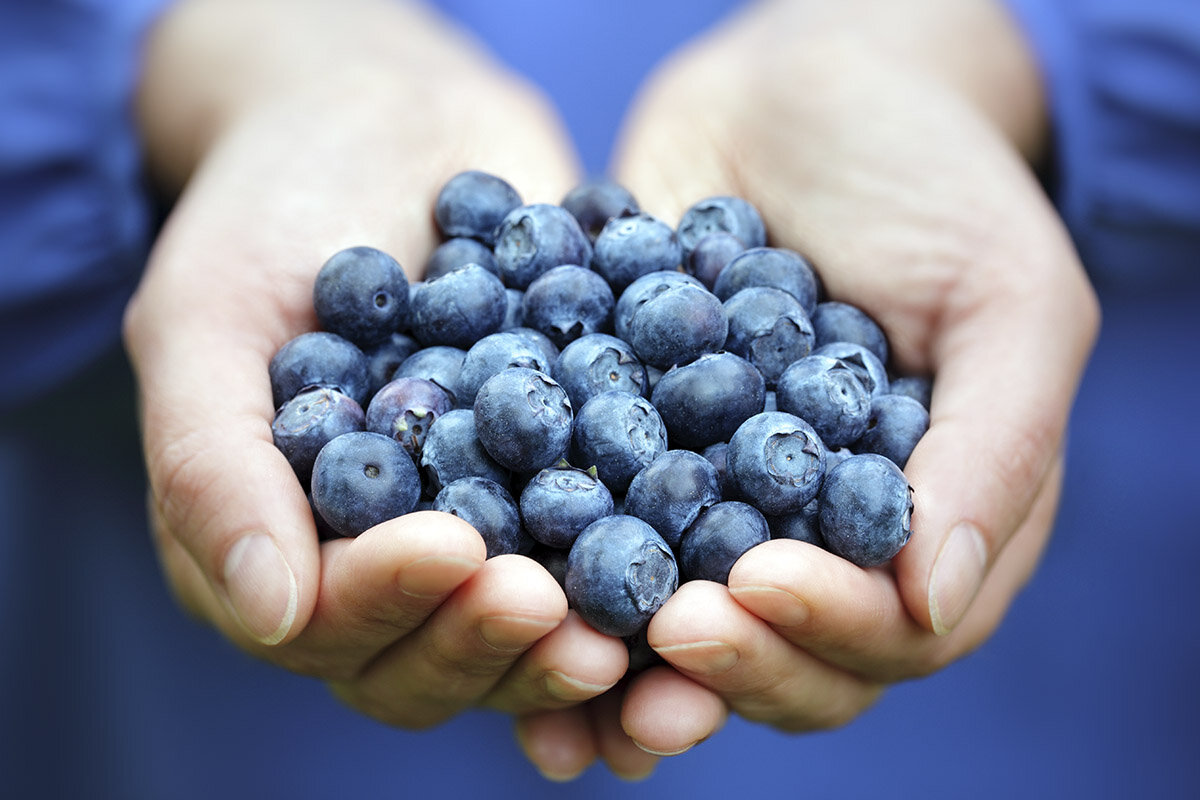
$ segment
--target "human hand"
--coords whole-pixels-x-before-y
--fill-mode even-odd
[[[151,165],[165,185],[182,189],[126,317],[126,342],[138,379],[155,540],[167,579],[183,604],[247,651],[280,666],[326,680],[346,703],[389,724],[424,728],[480,703],[517,712],[568,705],[597,695],[618,680],[627,665],[623,646],[579,623],[552,577],[528,558],[504,556],[485,561],[483,542],[473,529],[451,516],[428,511],[385,523],[355,538],[319,543],[303,489],[272,442],[268,361],[282,343],[317,324],[312,306],[313,278],[326,257],[347,246],[369,244],[395,255],[413,276],[436,241],[431,210],[442,182],[468,165],[504,175],[530,199],[556,199],[577,180],[577,167],[557,122],[540,98],[477,52],[467,40],[415,5],[369,0],[196,0],[175,6],[151,37],[140,107]]]
[[[688,204],[712,194],[740,194],[761,209],[773,244],[795,248],[814,260],[830,296],[858,304],[883,324],[900,371],[936,375],[929,430],[905,467],[916,502],[912,539],[889,567],[864,570],[811,545],[782,539],[754,548],[733,567],[727,587],[699,581],[683,585],[649,624],[649,642],[669,663],[633,679],[620,702],[607,701],[617,726],[648,751],[669,755],[686,749],[718,730],[729,711],[791,732],[843,725],[868,708],[888,684],[938,671],[987,640],[1034,569],[1050,533],[1059,492],[1064,430],[1075,391],[1098,328],[1098,305],[1058,218],[1026,163],[1042,145],[1045,126],[1037,77],[1013,25],[992,2],[856,0],[843,4],[765,2],[669,62],[646,88],[625,132],[616,175],[647,209],[673,222]],[[563,773],[596,755],[594,740],[572,751],[543,749],[545,737],[533,726],[522,738],[532,759],[553,757]],[[549,729],[570,724],[567,712],[546,712],[536,722]]]

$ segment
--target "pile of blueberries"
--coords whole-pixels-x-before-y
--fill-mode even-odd
[[[315,280],[313,299],[321,330],[300,335],[278,350],[268,368],[275,402],[274,440],[307,490],[322,536],[354,536],[383,521],[425,508],[456,514],[479,530],[490,556],[517,552],[538,560],[561,582],[572,607],[599,632],[634,639],[682,580],[726,581],[732,565],[748,549],[771,538],[793,538],[821,546],[865,568],[887,563],[909,539],[913,493],[901,469],[929,423],[930,380],[889,374],[887,337],[869,316],[853,305],[826,298],[814,267],[797,251],[768,245],[763,220],[753,205],[735,196],[712,196],[691,206],[675,228],[642,210],[626,188],[603,178],[582,183],[557,204],[524,202],[509,182],[489,173],[468,170],[446,181],[433,212],[443,239],[427,261],[424,281],[411,284],[395,259],[374,247],[352,247],[329,257]]]

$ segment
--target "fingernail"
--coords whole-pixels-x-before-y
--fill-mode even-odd
[[[704,641],[692,643],[656,648],[657,652],[678,668],[691,673],[703,675],[714,675],[725,672],[733,667],[739,659],[739,652],[727,643],[716,641]]]
[[[226,593],[230,606],[245,629],[260,642],[267,645],[277,644],[288,634],[295,620],[298,601],[298,590],[295,578],[282,553],[272,538],[264,534],[250,534],[235,543],[228,553],[224,565],[224,576]]]
[[[548,781],[556,783],[568,783],[574,781],[582,774],[582,770],[572,772],[558,773],[542,768],[538,768],[539,773]]]
[[[657,750],[643,744],[634,739],[633,742],[638,748],[649,754],[662,757],[669,757],[679,755],[693,748],[698,742],[693,742],[681,748],[673,750]]]
[[[546,672],[544,683],[547,692],[555,698],[566,701],[577,702],[597,696],[611,688],[613,684],[600,685],[581,681],[556,670]]]
[[[439,556],[430,556],[413,562],[398,572],[396,578],[398,587],[407,595],[420,599],[433,599],[446,595],[474,572],[478,567],[479,563],[467,559]]]
[[[982,584],[987,562],[987,551],[986,544],[979,530],[972,523],[962,522],[953,529],[943,544],[932,569],[929,586],[928,603],[932,625],[936,634],[945,635],[952,631],[962,619]]]
[[[518,652],[528,648],[531,644],[554,628],[557,623],[549,620],[512,616],[501,616],[481,619],[478,629],[481,639],[490,647],[501,652]]]
[[[793,593],[774,586],[754,585],[730,587],[730,592],[734,599],[761,618],[773,624],[785,627],[795,627],[803,624],[810,618],[810,609],[804,601]]]

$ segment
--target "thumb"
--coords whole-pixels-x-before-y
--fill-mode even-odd
[[[1037,276],[1038,280],[994,282],[979,293],[988,295],[947,312],[934,336],[933,365],[935,381],[929,428],[907,463],[906,470],[914,492],[913,536],[894,562],[901,591],[910,614],[924,627],[938,634],[950,633],[966,613],[997,556],[1028,514],[1062,449],[1064,434],[1074,395],[1097,332],[1100,312],[1094,295],[1065,240],[1054,261],[1024,274]]]
[[[236,640],[275,645],[288,640],[305,625],[314,607],[319,577],[318,539],[306,496],[285,458],[274,446],[270,427],[273,411],[267,368],[269,346],[253,346],[254,337],[237,340],[237,319],[198,319],[175,308],[157,292],[153,303],[145,295],[135,299],[126,316],[126,339],[140,387],[143,440],[156,530],[169,580],[185,606],[202,610],[212,623]],[[191,566],[178,557],[180,548],[190,556]]]

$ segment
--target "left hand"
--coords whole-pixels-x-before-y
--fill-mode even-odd
[[[524,722],[522,742],[535,763],[554,756],[560,772],[600,754],[619,774],[651,769],[652,762],[635,760],[630,742],[653,754],[679,754],[719,730],[729,711],[791,732],[843,726],[870,706],[888,684],[938,671],[986,641],[1035,567],[1051,531],[1061,481],[1063,428],[1099,323],[1095,297],[1060,222],[1027,164],[1045,135],[1036,72],[1012,24],[991,0],[855,0],[840,4],[766,2],[673,60],[649,85],[626,130],[617,176],[649,211],[668,219],[708,194],[739,194],[761,209],[773,244],[797,249],[813,259],[831,296],[861,305],[886,328],[899,369],[936,375],[930,428],[905,468],[916,495],[912,539],[890,566],[865,570],[808,544],[783,540],[755,547],[735,564],[726,586],[702,582],[685,583],[650,622],[649,642],[668,663],[631,679],[623,695],[592,703],[595,728],[627,736],[585,737],[579,721],[557,711]],[[545,732],[568,728],[587,746],[547,753]],[[965,61],[955,42],[987,42]]]

